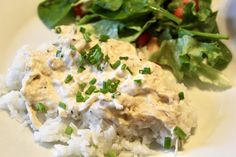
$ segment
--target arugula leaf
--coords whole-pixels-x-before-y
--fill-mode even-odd
[[[171,68],[174,74],[179,81],[183,81],[184,77],[195,78],[204,83],[210,84],[218,87],[225,88],[230,87],[229,81],[223,76],[221,74],[216,68],[221,68],[226,67],[232,58],[228,50],[225,53],[225,47],[220,43],[207,43],[199,42],[191,37],[189,36],[184,36],[175,40],[169,40],[163,41],[160,50],[157,55],[153,56],[152,60],[154,60],[161,65],[165,65]]]
[[[51,28],[57,25],[70,11],[73,6],[77,1],[75,0],[46,0],[39,4],[38,9],[38,14],[40,18],[44,23],[44,24],[50,28]]]

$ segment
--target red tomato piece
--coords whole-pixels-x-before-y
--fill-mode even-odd
[[[83,17],[81,16],[85,15],[83,13],[82,7],[82,4],[78,4],[80,5],[75,6],[73,9],[76,15],[77,16]]]
[[[143,33],[137,38],[136,43],[138,47],[142,47],[148,43],[151,37],[151,34],[149,32],[145,32]]]
[[[179,7],[174,11],[174,15],[182,19],[183,17],[184,12],[184,8],[183,7]]]

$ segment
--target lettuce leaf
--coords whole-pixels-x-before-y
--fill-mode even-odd
[[[74,21],[76,19],[72,16],[74,15],[69,14],[72,8],[75,4],[78,1],[74,0],[46,0],[39,4],[38,9],[38,14],[40,18],[44,23],[44,24],[50,28],[51,28],[59,24],[62,19],[65,21],[69,21],[64,19],[64,18],[70,19],[70,21]]]
[[[190,36],[185,35],[181,38],[168,40],[163,41],[160,48],[159,52],[155,54],[152,58],[152,60],[159,64],[164,65],[170,68],[173,72],[176,77],[179,81],[183,81],[184,77],[192,78],[193,79],[198,79],[200,82],[209,84],[218,87],[222,88],[226,88],[230,87],[229,81],[222,75],[220,71],[215,68],[219,69],[227,66],[230,61],[231,61],[232,57],[231,53],[228,53],[226,47],[223,46],[222,43],[214,42],[216,43],[209,43],[199,42]]]

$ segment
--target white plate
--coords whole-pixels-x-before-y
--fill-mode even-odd
[[[193,135],[185,146],[183,151],[179,153],[179,157],[233,157],[236,153],[236,98],[236,61],[234,56],[234,59],[228,68],[224,72],[228,78],[232,81],[233,85],[231,89],[224,91],[219,91],[199,90],[198,88],[194,87],[190,89],[190,100],[195,107],[199,117],[198,125],[199,125],[194,136]],[[0,0],[0,63],[0,73],[5,73],[12,60],[17,49],[26,44],[36,46],[55,37],[53,35],[37,18],[36,11],[38,0],[23,0],[25,1],[14,0],[8,1]],[[0,111],[0,157],[51,157],[51,149],[44,145],[44,146],[34,143],[32,134],[29,128],[25,127],[9,117],[7,113],[3,111]],[[236,56],[236,42],[232,40],[236,35],[236,0],[213,0],[213,9],[219,9],[218,22],[220,26],[221,33],[228,34],[232,37],[230,41],[225,42]],[[173,156],[173,153],[161,153],[160,157]]]

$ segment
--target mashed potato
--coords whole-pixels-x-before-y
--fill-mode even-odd
[[[39,49],[35,50],[31,50],[25,47],[19,51],[7,75],[1,77],[0,107],[10,111],[13,116],[28,121],[33,130],[36,141],[41,143],[50,142],[55,142],[53,155],[57,157],[68,156],[82,156],[87,157],[96,156],[100,157],[107,156],[146,156],[155,154],[157,150],[151,149],[152,145],[158,144],[166,148],[174,147],[179,143],[183,143],[191,134],[191,130],[196,127],[196,119],[188,102],[184,86],[176,82],[175,78],[167,71],[162,70],[162,68],[156,64],[145,60],[141,60],[137,55],[137,50],[130,44],[125,42],[109,39],[106,41],[101,41],[95,37],[89,35],[73,26],[61,26],[58,40]]]

